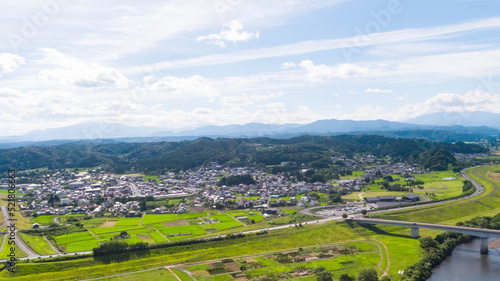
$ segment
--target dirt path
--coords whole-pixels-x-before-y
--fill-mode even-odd
[[[194,277],[192,273],[189,271],[182,268],[178,266],[175,266],[176,269],[181,271],[187,274],[193,281],[197,281]]]
[[[107,278],[127,275],[135,273],[145,272],[159,269],[166,268],[166,266],[157,267],[143,270],[134,271],[118,274],[98,277],[86,279],[81,280],[84,281],[97,280]],[[348,241],[344,241],[336,243],[332,243],[315,245],[303,247],[301,248],[306,249],[318,247],[321,247],[346,244],[353,242],[358,242],[373,243],[365,240],[350,240]],[[175,264],[171,265],[177,269],[184,271],[184,270],[177,267],[181,266],[203,264],[211,263],[220,261],[222,259],[220,258],[216,259],[206,260],[194,262],[187,262],[179,264]],[[231,257],[226,257],[233,259],[239,258],[254,257],[264,256],[277,252],[275,251],[266,252],[255,254],[244,255]],[[288,251],[295,251],[300,248],[295,248],[293,249],[285,249]],[[199,258],[202,256],[197,256],[193,258]]]
[[[388,271],[390,267],[390,259],[387,246],[382,242],[379,240],[375,238],[369,238],[378,242],[384,246],[386,252],[387,260],[387,264],[386,268],[384,272],[380,277],[387,275],[389,275],[388,272]],[[379,245],[377,245],[379,248],[382,259],[383,259],[383,255],[381,249]],[[381,261],[378,266],[382,271],[381,266],[381,265],[383,261]]]
[[[91,231],[89,230],[86,231],[89,232],[95,239],[99,239],[100,238]]]
[[[170,241],[167,237],[160,232],[156,227],[151,227],[162,236],[168,241]]]
[[[166,266],[165,268],[169,271],[175,276],[178,281],[182,281],[171,269],[170,267]]]
[[[45,235],[43,237],[51,247],[52,248],[54,252],[59,253],[61,252],[55,247],[54,248],[54,244],[53,246],[52,243],[47,239]]]
[[[146,214],[143,214],[139,222],[139,226],[142,226],[142,221],[144,217]]]
[[[363,194],[365,193],[363,192],[361,193],[358,194],[358,195],[361,201],[363,201],[362,193]]]

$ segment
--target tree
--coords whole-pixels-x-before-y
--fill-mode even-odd
[[[360,281],[378,281],[378,279],[377,272],[373,269],[367,269],[360,271],[357,280]]]
[[[348,216],[346,213],[343,213],[342,216],[342,218],[346,219]]]
[[[420,243],[420,247],[425,249],[426,248],[436,248],[437,246],[437,242],[432,238],[428,236],[419,239]]]
[[[142,199],[144,200],[141,200],[139,204],[140,210],[141,211],[146,211],[147,209],[147,207],[146,200]]]
[[[338,203],[342,202],[342,199],[340,194],[338,193],[331,193],[329,196],[329,201],[332,203]]]
[[[367,214],[367,210],[365,209],[364,208],[361,212],[362,215],[366,215]]]
[[[318,281],[331,281],[333,280],[333,276],[331,272],[324,270],[324,267],[323,270],[318,272],[315,271],[315,275]]]
[[[339,281],[355,281],[355,277],[352,277],[346,274],[344,274],[340,276]]]
[[[383,276],[380,278],[380,281],[391,281],[390,277],[387,275]]]

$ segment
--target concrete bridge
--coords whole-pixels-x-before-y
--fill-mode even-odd
[[[481,238],[480,252],[484,254],[488,252],[488,238],[500,238],[500,230],[485,229],[477,228],[466,227],[445,225],[434,224],[413,222],[399,221],[387,220],[376,219],[360,218],[355,218],[351,220],[363,224],[374,224],[387,225],[407,227],[411,227],[411,237],[415,238],[419,238],[419,228],[423,228],[446,231],[454,232],[474,236]]]

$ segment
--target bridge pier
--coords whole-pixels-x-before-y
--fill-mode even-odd
[[[411,227],[411,237],[414,238],[418,238],[419,236],[419,228],[413,227]]]
[[[481,254],[487,254],[488,252],[488,238],[483,237],[479,238],[481,239],[480,250]]]

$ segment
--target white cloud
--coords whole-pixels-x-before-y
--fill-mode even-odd
[[[0,53],[0,78],[4,73],[8,73],[12,72],[20,66],[26,63],[25,58],[21,56],[15,54],[5,53]]]
[[[199,36],[195,41],[207,41],[207,43],[218,46],[222,48],[226,47],[225,41],[231,42],[235,44],[238,42],[245,42],[250,40],[259,38],[259,32],[256,31],[254,32],[243,31],[243,24],[239,21],[234,20],[227,24],[223,26],[228,29],[223,30],[218,34],[212,34],[205,36]]]
[[[468,112],[483,111],[487,112],[500,113],[500,94],[493,94],[480,90],[476,90],[474,91],[470,91],[462,95],[451,93],[440,93],[424,102],[415,104],[407,105],[401,108],[395,116],[397,120],[404,120],[427,114],[441,112]]]
[[[270,103],[266,103],[263,107],[273,109],[273,110],[278,109],[282,109],[286,107],[286,104],[282,102],[274,102]]]
[[[249,95],[245,94],[237,96],[226,96],[222,98],[222,105],[227,106],[247,106],[252,105],[259,102],[275,98],[283,95],[282,91],[277,93],[274,93],[265,95],[261,95],[255,94]]]
[[[281,69],[285,69],[294,68],[296,67],[296,64],[292,62],[284,62],[282,65]]]
[[[365,90],[365,92],[370,93],[392,93],[392,90],[388,90],[376,89],[369,88]]]
[[[367,68],[362,67],[352,64],[345,63],[335,66],[330,66],[322,64],[320,65],[315,65],[312,61],[308,60],[304,60],[298,65],[307,71],[306,78],[311,81],[316,82],[324,82],[333,78],[339,77],[345,79],[362,77],[367,75],[369,71]]]
[[[103,66],[98,64],[85,62],[73,57],[68,56],[61,53],[54,49],[46,48],[40,50],[43,57],[36,62],[40,65],[46,65],[54,68],[44,69],[39,72],[39,77],[47,81],[56,81],[65,84],[73,85],[85,88],[99,88],[103,87],[116,88],[127,88],[131,82],[117,70],[113,68]]]
[[[166,99],[172,99],[195,97],[204,97],[209,99],[209,101],[215,101],[213,100],[221,94],[214,88],[202,77],[198,75],[195,75],[188,78],[184,78],[172,76],[166,76],[151,84],[147,84],[145,89],[155,94],[155,96]]]
[[[218,54],[178,60],[158,62],[158,63],[139,66],[129,68],[127,72],[134,73],[142,73],[154,67],[161,70],[225,64],[267,58],[281,57],[336,49],[341,50],[345,53],[347,60],[351,55],[359,53],[361,48],[380,45],[387,46],[397,43],[403,43],[412,44],[425,41],[441,39],[447,39],[462,35],[467,32],[494,29],[500,28],[500,17],[476,20],[458,24],[416,29],[408,29],[370,34],[368,40],[362,36],[356,36],[343,38],[324,40],[306,41],[279,46],[251,50],[226,54]]]

